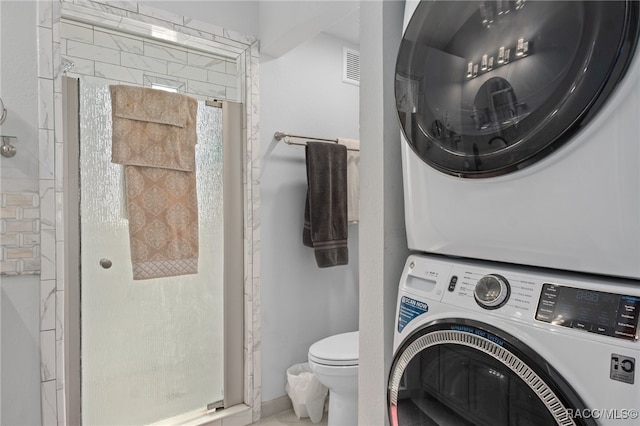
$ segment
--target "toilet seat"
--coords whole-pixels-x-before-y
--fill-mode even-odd
[[[360,334],[356,331],[334,335],[321,340],[315,343],[309,348],[308,356],[308,360],[321,365],[336,366],[357,366],[359,363],[359,347],[358,342]]]

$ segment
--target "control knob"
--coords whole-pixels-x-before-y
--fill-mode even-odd
[[[510,295],[510,286],[507,280],[502,276],[495,274],[490,274],[481,278],[477,283],[474,290],[474,297],[476,301],[482,308],[489,309],[496,309],[504,305],[507,301]]]

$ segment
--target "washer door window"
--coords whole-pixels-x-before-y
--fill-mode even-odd
[[[432,167],[449,174],[464,177],[488,177],[507,173],[529,165],[561,146],[594,116],[626,71],[637,44],[639,7],[638,1],[553,1],[498,0],[494,1],[442,1],[420,2],[408,25],[400,47],[396,68],[396,104],[404,135],[416,154]]]
[[[435,322],[413,334],[400,349],[394,360],[388,386],[389,419],[392,426],[427,425],[501,426],[588,425],[596,424],[592,419],[572,418],[571,413],[585,408],[577,395],[558,373],[537,354],[511,337],[488,325],[466,320],[451,320],[444,322]]]

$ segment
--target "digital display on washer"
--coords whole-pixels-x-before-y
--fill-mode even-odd
[[[540,321],[623,339],[638,340],[638,325],[640,314],[640,297],[616,294],[569,287],[546,283],[543,287],[536,314],[536,319]]]

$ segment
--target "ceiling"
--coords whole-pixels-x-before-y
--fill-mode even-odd
[[[261,53],[276,58],[305,42],[320,33],[325,33],[354,44],[359,45],[359,1],[349,0],[324,1],[314,0],[304,1],[259,1],[259,34]]]
[[[359,9],[356,9],[330,27],[323,31],[323,32],[332,36],[346,41],[352,44],[359,45],[360,43],[359,29],[360,23],[360,16]]]

